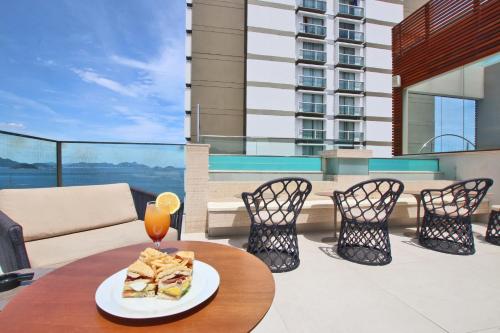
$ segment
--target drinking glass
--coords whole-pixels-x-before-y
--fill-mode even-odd
[[[167,233],[169,229],[170,225],[170,211],[168,205],[164,204],[157,205],[155,201],[147,203],[144,222],[147,233],[154,243],[156,249],[160,251],[160,243]]]

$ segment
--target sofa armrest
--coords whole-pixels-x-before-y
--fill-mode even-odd
[[[7,215],[0,211],[0,265],[3,271],[7,272],[31,267],[24,242],[22,227],[7,216]]]
[[[135,207],[138,217],[140,220],[144,220],[145,212],[147,203],[150,201],[155,201],[157,196],[156,194],[151,193],[135,188],[131,187],[131,191]]]

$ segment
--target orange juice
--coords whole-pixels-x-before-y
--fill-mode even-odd
[[[154,243],[159,248],[160,243],[167,233],[170,226],[170,212],[168,206],[156,206],[154,202],[147,204],[144,221],[147,233]]]

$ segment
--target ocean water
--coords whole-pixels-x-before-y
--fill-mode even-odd
[[[180,198],[184,198],[184,169],[178,168],[171,168],[127,167],[63,167],[63,186],[82,185],[92,185],[124,182],[139,189],[154,193],[159,193],[168,191],[176,193]],[[26,169],[16,169],[5,167],[0,167],[0,189],[5,188],[22,188],[45,187],[53,187],[57,185],[56,168]]]

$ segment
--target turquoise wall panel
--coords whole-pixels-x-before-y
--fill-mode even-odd
[[[410,159],[388,158],[373,158],[369,160],[369,171],[416,171],[439,172],[439,159]]]
[[[209,170],[234,171],[296,171],[321,172],[321,157],[299,157],[277,156],[260,156],[238,155],[209,155]]]

